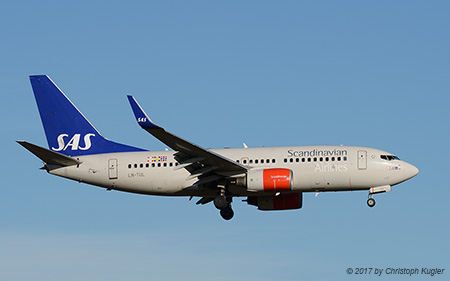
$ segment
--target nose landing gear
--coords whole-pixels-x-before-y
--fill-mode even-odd
[[[385,192],[389,192],[392,190],[390,185],[387,185],[383,186],[373,187],[369,189],[369,193],[368,197],[369,197],[367,201],[367,205],[372,208],[373,207],[374,207],[376,203],[374,199],[373,198],[373,194],[383,193]]]
[[[368,199],[367,201],[367,205],[372,208],[373,207],[374,207],[376,203],[374,199],[372,198],[372,194],[370,194]]]

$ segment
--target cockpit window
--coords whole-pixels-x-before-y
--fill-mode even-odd
[[[380,155],[380,158],[384,160],[390,161],[395,160],[400,160],[399,157],[398,157],[394,155]]]

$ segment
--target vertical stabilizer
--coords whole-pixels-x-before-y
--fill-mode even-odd
[[[47,75],[39,75],[37,76],[29,76],[47,139],[49,148],[53,151],[66,155],[74,156],[105,153],[139,151],[144,151],[141,149],[121,144],[105,139],[93,126]]]

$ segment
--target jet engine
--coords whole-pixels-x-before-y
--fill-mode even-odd
[[[247,199],[247,204],[257,206],[259,210],[283,210],[298,209],[302,208],[302,193],[295,193],[291,194],[281,194],[277,196],[249,196]]]
[[[293,175],[291,169],[275,168],[265,169],[252,170],[248,171],[245,177],[238,178],[236,182],[238,186],[247,187],[248,190],[257,192],[260,191],[287,191],[292,189],[293,181]]]

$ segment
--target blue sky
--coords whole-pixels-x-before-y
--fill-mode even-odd
[[[439,267],[449,271],[450,229],[448,222],[450,189],[447,181],[450,133],[448,129],[450,76],[449,2],[444,1],[167,1],[8,1],[0,10],[1,103],[2,191],[0,198],[0,280],[212,280],[310,280],[389,279],[393,276],[348,276],[345,269],[359,267]],[[418,177],[393,188],[392,192],[375,196],[378,205],[372,210],[366,206],[367,192],[305,194],[303,210],[263,213],[237,199],[233,204],[236,215],[232,221],[224,222],[212,205],[197,206],[186,198],[164,198],[112,192],[51,176],[40,170],[41,162],[14,141],[21,139],[45,146],[46,141],[28,78],[32,74],[48,74],[103,135],[113,140],[152,150],[162,150],[166,147],[138,127],[126,99],[127,94],[134,95],[153,120],[172,132],[204,147],[242,147],[243,142],[252,147],[269,146],[327,144],[361,145],[386,150],[421,169]],[[445,280],[450,273],[439,276],[396,276],[408,280]]]

